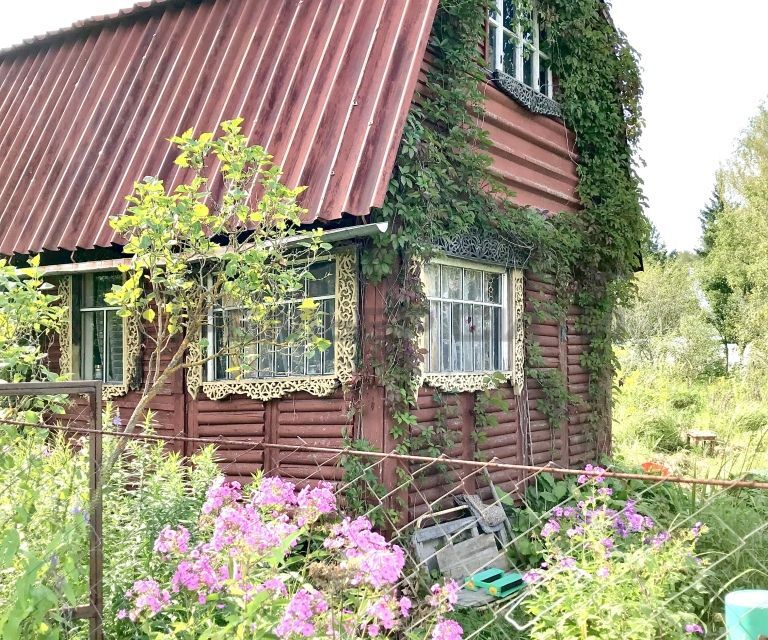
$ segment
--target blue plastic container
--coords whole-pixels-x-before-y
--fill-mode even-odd
[[[757,640],[768,639],[768,590],[742,590],[727,594],[725,598],[725,615],[727,636],[728,640]]]

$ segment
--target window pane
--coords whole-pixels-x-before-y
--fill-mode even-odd
[[[479,305],[473,305],[472,311],[474,320],[474,334],[473,363],[473,369],[479,371],[486,370],[484,359],[484,351],[486,342],[484,330],[485,319],[484,316],[484,307]]]
[[[491,365],[490,370],[499,370],[501,366],[501,309],[497,307],[492,309],[492,339],[490,340],[491,350]]]
[[[123,379],[123,321],[115,311],[106,312],[106,321],[107,329],[105,355],[105,360],[106,370],[104,381],[110,383],[120,383]]]
[[[335,262],[324,262],[326,263],[315,264],[310,267],[309,272],[314,279],[308,279],[306,289],[308,297],[321,297],[334,295],[335,283]]]
[[[513,31],[515,27],[515,0],[503,0],[504,22],[504,27]]]
[[[442,269],[442,297],[446,299],[451,299],[456,300],[461,298],[462,284],[462,269],[457,267],[443,266]]]
[[[82,378],[86,380],[104,380],[104,334],[103,313],[96,311],[82,313],[82,359],[81,366]]]
[[[539,74],[538,91],[546,95],[549,95],[548,67],[541,60],[542,64],[540,65]]]
[[[462,348],[463,366],[464,371],[473,371],[473,350],[474,346],[473,342],[475,326],[475,319],[473,315],[473,306],[469,304],[463,304],[463,344]]]
[[[466,269],[464,272],[464,300],[480,301],[482,300],[483,288],[482,284],[483,280],[483,272],[475,270]]]
[[[441,360],[440,371],[449,371],[453,370],[453,365],[451,359],[452,348],[451,345],[451,307],[450,303],[441,303],[441,311],[440,315],[441,325]]]
[[[82,306],[85,308],[109,306],[104,301],[105,294],[111,291],[113,285],[122,284],[122,276],[120,273],[107,272],[101,273],[89,274],[83,277],[83,287]]]
[[[534,57],[535,53],[529,48],[525,46],[524,51],[523,76],[523,83],[528,86],[534,87],[533,69]]]
[[[503,71],[511,76],[516,77],[517,61],[517,40],[512,36],[505,33],[503,39]]]
[[[465,324],[463,315],[463,305],[460,303],[453,303],[451,309],[451,345],[452,351],[451,356],[450,369],[456,371],[462,371],[463,365],[462,350]]]
[[[499,274],[485,273],[485,302],[501,303],[501,275]]]
[[[440,265],[432,263],[426,265],[424,272],[426,284],[426,295],[429,297],[439,297],[439,291]]]

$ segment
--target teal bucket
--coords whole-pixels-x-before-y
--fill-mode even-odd
[[[728,640],[768,640],[768,590],[742,590],[727,594],[725,598],[725,615],[727,636]]]

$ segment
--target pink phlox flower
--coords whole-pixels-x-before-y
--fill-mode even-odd
[[[367,632],[370,637],[377,637],[380,633],[380,626],[376,624],[370,624],[367,628]]]
[[[298,507],[297,523],[300,527],[315,521],[324,514],[332,513],[337,510],[336,496],[333,492],[333,485],[326,482],[321,482],[314,488],[304,487],[299,493],[296,499]]]
[[[305,637],[313,637],[315,633],[315,623],[313,619],[328,610],[328,605],[323,595],[316,591],[310,591],[306,589],[300,589],[293,597],[287,606],[281,619],[275,629],[276,635],[281,638],[297,635]]]
[[[134,622],[145,612],[149,612],[150,617],[156,615],[170,604],[171,600],[170,593],[165,589],[161,589],[159,584],[153,579],[137,580],[126,593],[126,597],[133,600],[133,609],[124,615]]]
[[[413,605],[411,600],[407,596],[402,596],[399,601],[400,612],[403,617],[407,617],[408,616]]]
[[[685,629],[686,633],[693,634],[704,635],[704,630],[702,626],[698,624],[686,624]]]
[[[376,588],[380,588],[386,585],[396,584],[402,576],[402,571],[405,564],[405,557],[403,549],[396,545],[392,545],[389,549],[371,550],[358,555],[354,555],[341,564],[357,570],[352,580],[353,584],[366,583]]]
[[[171,587],[174,592],[179,592],[182,588],[191,591],[202,591],[203,593],[217,590],[221,588],[222,578],[227,579],[221,574],[220,567],[218,570],[211,564],[210,560],[206,555],[193,560],[183,560],[177,567],[171,581]]]
[[[599,475],[589,475],[583,474],[578,476],[577,483],[582,485],[588,483],[589,481],[593,481],[598,484],[604,483],[605,478],[601,474],[605,473],[605,469],[591,464],[587,464],[584,469],[587,472],[598,474]]]
[[[263,477],[258,487],[254,492],[251,499],[251,504],[255,506],[264,507],[273,507],[279,510],[285,510],[294,507],[297,502],[297,498],[294,484],[279,477]]]
[[[397,624],[396,615],[398,611],[398,601],[392,596],[387,595],[380,598],[372,603],[367,610],[367,614],[376,620],[385,630],[393,630]]]
[[[166,525],[160,533],[154,544],[154,552],[167,557],[173,554],[186,554],[189,550],[190,532],[184,527],[180,525],[177,531]]]
[[[654,535],[651,541],[653,546],[658,548],[662,546],[666,542],[670,539],[670,535],[667,531],[663,531]]]
[[[458,594],[461,587],[455,580],[449,580],[442,585],[436,584],[432,585],[427,601],[430,606],[437,608],[444,608],[449,611],[452,611],[454,606],[458,600]]]
[[[227,483],[223,477],[216,479],[208,490],[205,502],[201,510],[205,514],[209,514],[218,510],[226,504],[238,502],[241,498],[241,485],[237,482]]]
[[[210,541],[203,546],[206,552],[219,552],[230,547],[230,555],[235,556],[243,550],[263,554],[281,545],[292,534],[298,530],[297,526],[289,522],[287,516],[283,514],[273,520],[264,521],[260,512],[250,505],[234,505],[222,509],[215,521],[214,528]],[[293,540],[292,547],[297,542]]]
[[[282,596],[286,596],[288,592],[285,583],[279,578],[275,577],[267,580],[256,588],[257,593],[258,592],[266,590],[271,591]]]
[[[599,568],[596,573],[597,576],[602,578],[606,578],[610,575],[610,571],[608,567],[604,566],[604,567]]]
[[[463,630],[460,624],[454,620],[442,619],[441,618],[435,626],[430,637],[433,640],[461,640],[463,637]]]

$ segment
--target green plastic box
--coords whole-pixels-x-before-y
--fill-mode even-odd
[[[725,598],[725,615],[727,636],[728,640],[760,640],[764,638],[768,640],[768,590],[742,590],[729,593]]]

